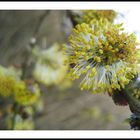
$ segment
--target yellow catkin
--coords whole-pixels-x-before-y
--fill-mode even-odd
[[[17,83],[16,84],[14,87],[14,93],[15,101],[18,103],[22,105],[29,105],[35,103],[38,99],[40,95],[40,90],[37,84],[29,85],[28,85],[23,81],[21,81]]]
[[[0,75],[0,95],[4,97],[6,97],[12,94],[14,85],[15,83],[15,79],[11,76],[2,75],[1,77]]]
[[[134,77],[138,73],[138,69],[137,65],[140,60],[139,51],[136,47],[138,44],[134,34],[129,34],[122,31],[122,24],[113,24],[106,19],[98,19],[100,20],[93,19],[89,24],[83,23],[77,25],[72,33],[69,38],[69,45],[66,46],[66,54],[68,58],[67,64],[74,64],[74,67],[70,67],[69,75],[72,80],[80,78],[81,75],[83,75],[83,79],[80,85],[81,90],[91,90],[95,93],[98,91],[103,92],[107,92],[105,91],[111,92],[116,89],[120,90],[120,89],[125,87]]]
[[[116,17],[117,15],[117,13],[115,11],[111,10],[84,10],[83,13],[83,18],[84,22],[88,23],[93,19],[100,20],[101,18],[106,19],[110,22],[112,23]]]

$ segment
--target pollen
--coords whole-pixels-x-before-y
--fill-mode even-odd
[[[106,19],[103,18],[98,20],[94,19],[89,22],[91,23],[85,23],[79,24],[74,28],[72,33],[69,38],[69,43],[66,47],[66,54],[68,58],[67,64],[70,65],[70,63],[75,64],[75,66],[70,68],[69,75],[73,80],[78,79],[82,76],[83,78],[80,84],[81,90],[89,90],[94,93],[103,92],[112,92],[117,89],[120,90],[126,86],[134,77],[138,72],[138,64],[140,61],[139,51],[136,47],[138,44],[134,34],[129,34],[123,31],[122,30],[122,24],[113,24]]]

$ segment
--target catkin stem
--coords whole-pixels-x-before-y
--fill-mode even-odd
[[[13,110],[14,110],[13,114],[12,127],[11,129],[14,130],[15,129],[16,117],[17,114],[19,109],[19,106],[15,101],[13,105]]]

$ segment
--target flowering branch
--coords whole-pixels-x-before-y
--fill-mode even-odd
[[[139,49],[136,47],[140,44],[136,40],[135,34],[130,34],[124,31],[123,24],[113,24],[113,21],[117,14],[113,11],[95,10],[87,10],[82,13],[77,21],[77,25],[73,29],[71,34],[69,37],[69,44],[65,46],[65,52],[69,59],[66,63],[70,65],[70,68],[68,76],[73,80],[83,77],[83,79],[80,84],[81,90],[87,90],[93,93],[108,93],[112,98],[117,105],[125,105],[129,104],[130,110],[134,113],[131,117],[130,122],[131,128],[138,129],[140,128],[140,105],[139,100],[140,96],[139,85],[138,77],[139,69],[138,65],[140,61],[139,53],[140,53]]]

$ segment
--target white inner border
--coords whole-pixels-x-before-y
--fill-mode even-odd
[[[139,10],[140,8],[140,2],[0,2],[0,10],[74,10],[93,9],[112,9],[117,10],[132,9]],[[139,138],[140,136],[140,132],[138,131],[113,131],[96,131],[89,131],[85,130],[87,131],[0,131],[0,137],[3,138]],[[139,17],[137,17],[137,20],[139,20]]]
[[[140,138],[140,132],[138,131],[132,131],[128,130],[128,131],[125,130],[121,131],[122,130],[115,131],[117,130],[112,131],[102,130],[103,131],[91,130],[86,131],[82,130],[68,131],[64,130],[56,131],[57,130],[51,131],[47,131],[43,130],[37,131],[37,130],[32,131],[34,130],[30,131],[0,131],[0,137],[3,138],[132,138],[132,139],[136,138]]]
[[[128,9],[140,9],[140,2],[0,2],[0,9],[6,10],[10,9],[17,10],[49,10],[49,9],[54,10],[71,10],[75,10],[92,9],[110,9],[119,10],[123,10],[127,8]]]

